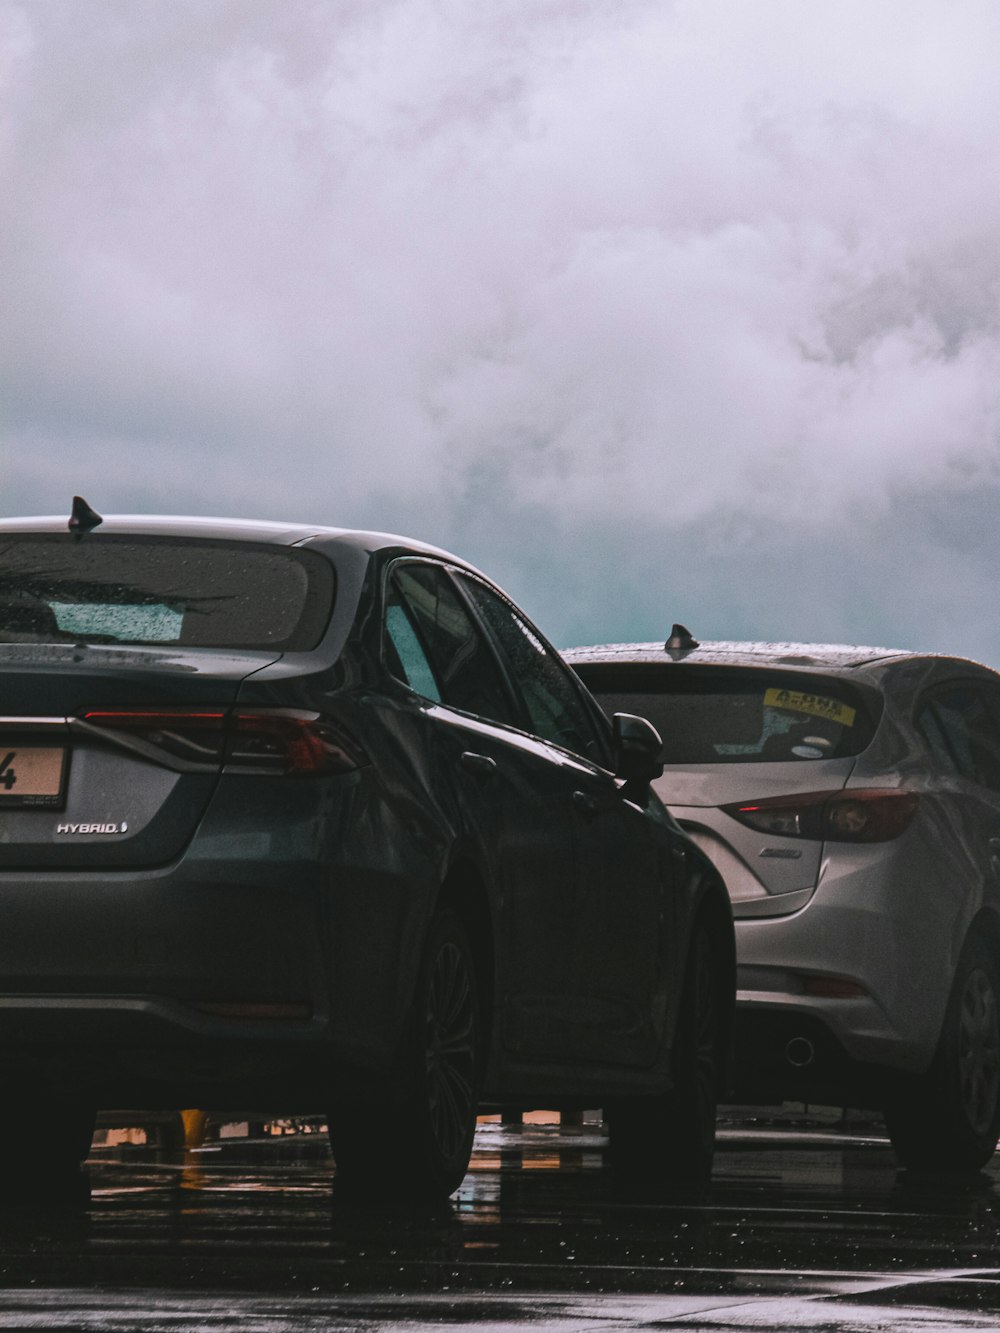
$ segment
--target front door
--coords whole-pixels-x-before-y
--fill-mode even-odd
[[[549,783],[551,807],[574,824],[574,867],[558,897],[548,892],[548,938],[559,936],[559,967],[549,968],[546,994],[532,1002],[546,1007],[559,1033],[559,1048],[564,1057],[601,1063],[647,1066],[655,1056],[654,998],[668,888],[658,868],[662,858],[647,814],[624,797],[611,771],[605,718],[586,696],[578,681],[517,610],[481,581],[462,575],[459,580],[493,636],[526,713],[525,723],[555,776]],[[507,1033],[517,1033],[520,1050],[525,1050],[524,1018],[516,1009],[528,999],[524,986],[508,999],[512,1009]],[[510,941],[511,966],[516,972],[523,967],[524,930]],[[536,899],[538,888],[525,882],[512,887],[515,906],[522,897]],[[531,909],[513,912],[513,921],[529,919]]]

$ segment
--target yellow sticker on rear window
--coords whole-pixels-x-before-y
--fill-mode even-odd
[[[827,719],[842,726],[849,727],[853,726],[856,715],[855,709],[837,700],[822,696],[804,692],[777,688],[769,688],[764,693],[764,705],[789,710]]]

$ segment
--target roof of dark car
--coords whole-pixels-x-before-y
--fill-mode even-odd
[[[260,520],[160,515],[131,515],[115,514],[106,516],[87,536],[100,534],[187,537],[212,540],[254,541],[292,546],[315,539],[341,540],[367,550],[401,547],[417,552],[455,560],[448,552],[408,537],[388,533],[305,524],[273,522]],[[0,532],[69,532],[68,517],[60,516],[0,518]]]
[[[722,665],[767,666],[833,670],[858,667],[885,660],[912,657],[912,653],[906,650],[872,646],[783,642],[713,641],[700,643],[695,649],[667,650],[663,643],[618,643],[566,649],[562,655],[571,663],[662,663],[677,662]]]

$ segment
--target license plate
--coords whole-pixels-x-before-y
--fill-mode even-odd
[[[67,766],[67,750],[63,747],[27,747],[0,744],[0,807],[23,806],[55,807],[63,803],[65,777]]]

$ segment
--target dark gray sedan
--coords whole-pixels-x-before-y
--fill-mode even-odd
[[[711,1165],[715,1101],[726,1062],[735,986],[731,908],[719,875],[651,793],[661,743],[650,724],[623,715],[611,723],[522,612],[476,570],[447,553],[390,535],[268,523],[101,516],[77,500],[72,518],[0,522],[0,1048],[13,1080],[1,1115],[35,1124],[54,1162],[75,1163],[86,1149],[95,1107],[257,1106],[289,1112],[326,1107],[341,1183],[391,1180],[424,1197],[452,1192],[466,1170],[477,1110],[504,1107],[607,1107],[619,1166],[673,1181],[705,1174]]]

